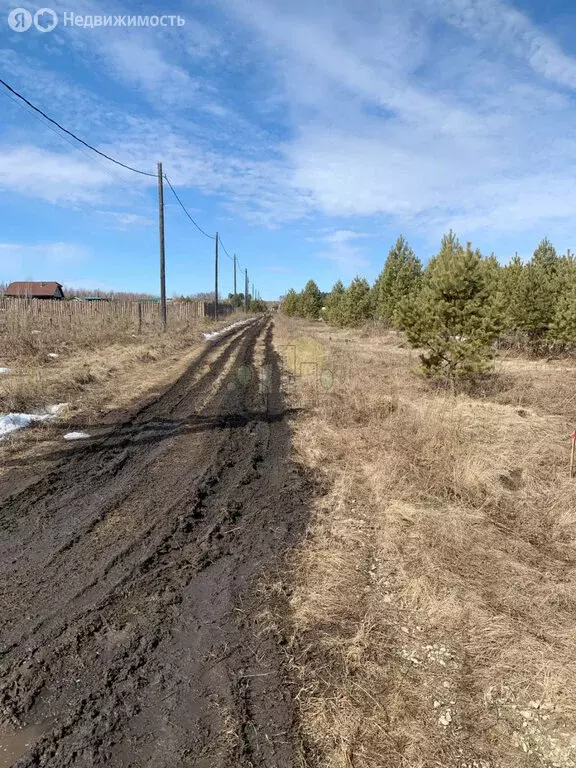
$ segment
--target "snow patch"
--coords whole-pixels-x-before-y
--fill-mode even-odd
[[[0,416],[0,440],[4,439],[7,435],[17,430],[29,427],[33,424],[49,421],[55,418],[69,404],[65,403],[51,405],[46,407],[43,412],[30,414],[22,413],[11,413]]]
[[[58,358],[60,356],[56,353],[48,353],[48,355],[47,356],[54,359]]]
[[[89,434],[85,432],[75,431],[68,433],[64,435],[64,440],[71,441],[80,440],[90,438]]]
[[[0,374],[7,374],[11,373],[11,369],[6,367],[0,367]]]
[[[217,338],[230,330],[234,328],[243,326],[248,324],[253,321],[251,317],[250,319],[246,320],[238,321],[224,328],[217,331],[210,332],[206,332],[202,333],[203,339],[212,339]]]

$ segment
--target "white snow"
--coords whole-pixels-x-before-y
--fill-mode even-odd
[[[50,405],[45,408],[46,413],[52,416],[56,416],[68,406],[68,403],[61,403],[54,405]]]
[[[85,432],[81,432],[70,432],[64,435],[64,440],[72,441],[86,439],[91,436]]]
[[[56,353],[48,353],[48,355],[47,356],[54,359],[58,358],[60,356]]]
[[[227,332],[233,328],[242,326],[252,322],[253,318],[246,320],[238,321],[224,328],[217,331],[209,332],[205,332],[201,335],[206,339],[211,339],[216,338]]]
[[[11,369],[6,367],[0,367],[0,374],[7,374],[11,372]]]
[[[46,407],[43,412],[30,414],[22,413],[11,413],[0,416],[0,440],[4,439],[10,433],[17,430],[29,427],[33,424],[48,421],[53,419],[67,406],[66,402]]]

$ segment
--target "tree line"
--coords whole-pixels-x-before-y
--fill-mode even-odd
[[[452,231],[443,237],[438,253],[424,267],[403,237],[399,237],[389,253],[382,270],[373,285],[357,276],[346,288],[339,279],[329,293],[322,293],[314,281],[309,281],[300,293],[290,290],[282,302],[282,311],[290,316],[325,320],[328,324],[339,327],[357,327],[373,320],[404,331],[410,344],[420,349],[423,371],[430,376],[446,376],[450,378],[477,374],[489,368],[497,344],[514,346],[534,354],[548,354],[573,349],[576,344],[576,260],[570,252],[559,254],[547,238],[541,241],[529,261],[524,263],[517,254],[504,266],[492,255],[484,256],[468,242],[464,247]]]

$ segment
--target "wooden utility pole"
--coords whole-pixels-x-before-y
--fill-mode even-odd
[[[166,288],[165,279],[165,247],[164,224],[164,209],[163,186],[163,178],[162,163],[158,162],[157,166],[158,170],[158,191],[159,213],[159,229],[160,251],[160,289],[161,315],[162,331],[165,332],[167,328]]]
[[[248,285],[249,287],[248,274],[247,269],[245,269],[245,284],[244,303],[245,313],[249,312],[248,311]]]
[[[216,321],[218,318],[218,270],[219,248],[219,237],[218,232],[216,232],[215,243],[215,294],[214,313],[214,317]]]
[[[234,252],[234,299],[236,299],[237,289],[236,269],[236,255]]]

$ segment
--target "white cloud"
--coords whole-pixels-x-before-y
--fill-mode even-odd
[[[361,247],[355,242],[370,236],[364,233],[347,230],[335,230],[316,239],[324,244],[324,247],[315,253],[315,257],[331,261],[336,267],[337,275],[349,278],[353,276],[369,264]]]
[[[49,151],[33,146],[27,145],[16,147],[0,147],[0,189],[18,193],[52,202],[80,203],[93,202],[99,198],[103,189],[114,184],[114,178],[88,161],[82,161],[69,154]]]
[[[571,198],[576,165],[575,107],[555,86],[576,84],[576,60],[565,55],[554,42],[511,6],[497,0],[447,0],[402,4],[368,0],[359,15],[356,2],[348,0],[335,6],[322,0],[312,4],[299,0],[221,0],[222,5],[238,16],[259,37],[283,87],[292,123],[292,137],[283,145],[292,187],[300,192],[302,201],[325,215],[337,217],[385,217],[403,228],[420,227],[434,236],[455,221],[470,230],[522,231],[537,228],[556,230],[573,218]],[[436,24],[438,17],[455,27],[457,36]],[[526,63],[549,82],[530,73]]]
[[[5,270],[9,270],[14,274],[20,273],[29,275],[31,270],[38,276],[41,270],[50,272],[68,265],[81,263],[88,258],[89,252],[84,246],[65,242],[49,242],[36,244],[8,243],[0,243],[0,266]],[[38,279],[58,279],[58,277],[41,275]]]
[[[133,166],[153,171],[157,159],[187,200],[186,187],[221,198],[230,214],[268,228],[320,214],[345,220],[324,244],[323,256],[341,265],[362,265],[363,254],[353,233],[355,218],[371,217],[432,235],[452,225],[464,230],[463,237],[480,230],[519,232],[540,227],[552,233],[571,226],[576,172],[576,108],[560,86],[576,86],[576,62],[524,15],[501,0],[365,1],[359,14],[357,0],[345,0],[335,5],[327,0],[218,0],[219,8],[233,15],[234,25],[217,23],[213,32],[194,19],[195,6],[190,4],[185,27],[166,36],[158,30],[60,30],[62,45],[71,46],[84,64],[98,68],[129,89],[130,105],[108,103],[19,56],[0,53],[0,61],[19,75],[36,99],[48,93],[58,116],[88,140],[95,135],[98,147]],[[119,227],[145,225],[141,214],[126,213],[126,198],[152,191],[156,180],[127,174],[114,167],[105,169],[69,149],[53,149],[53,135],[35,145],[38,123],[10,120],[4,149],[0,148],[0,188],[53,202],[104,207]],[[241,72],[259,69],[261,90],[246,84],[246,105],[230,90],[227,76],[238,60],[234,46],[242,47]],[[115,175],[128,180],[129,189],[118,208]],[[83,0],[76,12],[99,13],[89,0]],[[23,145],[15,146],[14,134],[27,137]]]
[[[140,214],[129,213],[120,211],[97,211],[108,220],[108,225],[116,229],[126,230],[138,227],[142,227],[149,226],[155,223],[155,219],[149,216],[145,216]]]
[[[150,43],[149,38],[145,38],[141,35],[133,36],[125,29],[123,34],[112,36],[101,49],[106,64],[115,75],[126,84],[142,90],[146,96],[181,107],[198,98],[199,84],[188,74],[184,68],[168,61],[159,48]]]
[[[539,74],[555,82],[573,89],[576,88],[576,60],[564,53],[555,41],[536,27],[525,15],[509,4],[498,0],[428,0],[429,6],[433,13],[438,13],[451,24],[465,31],[477,39],[487,42],[493,48],[510,52],[523,59]]]
[[[322,238],[325,242],[338,245],[351,242],[358,239],[362,239],[371,236],[365,233],[349,230],[338,230],[326,235]]]

